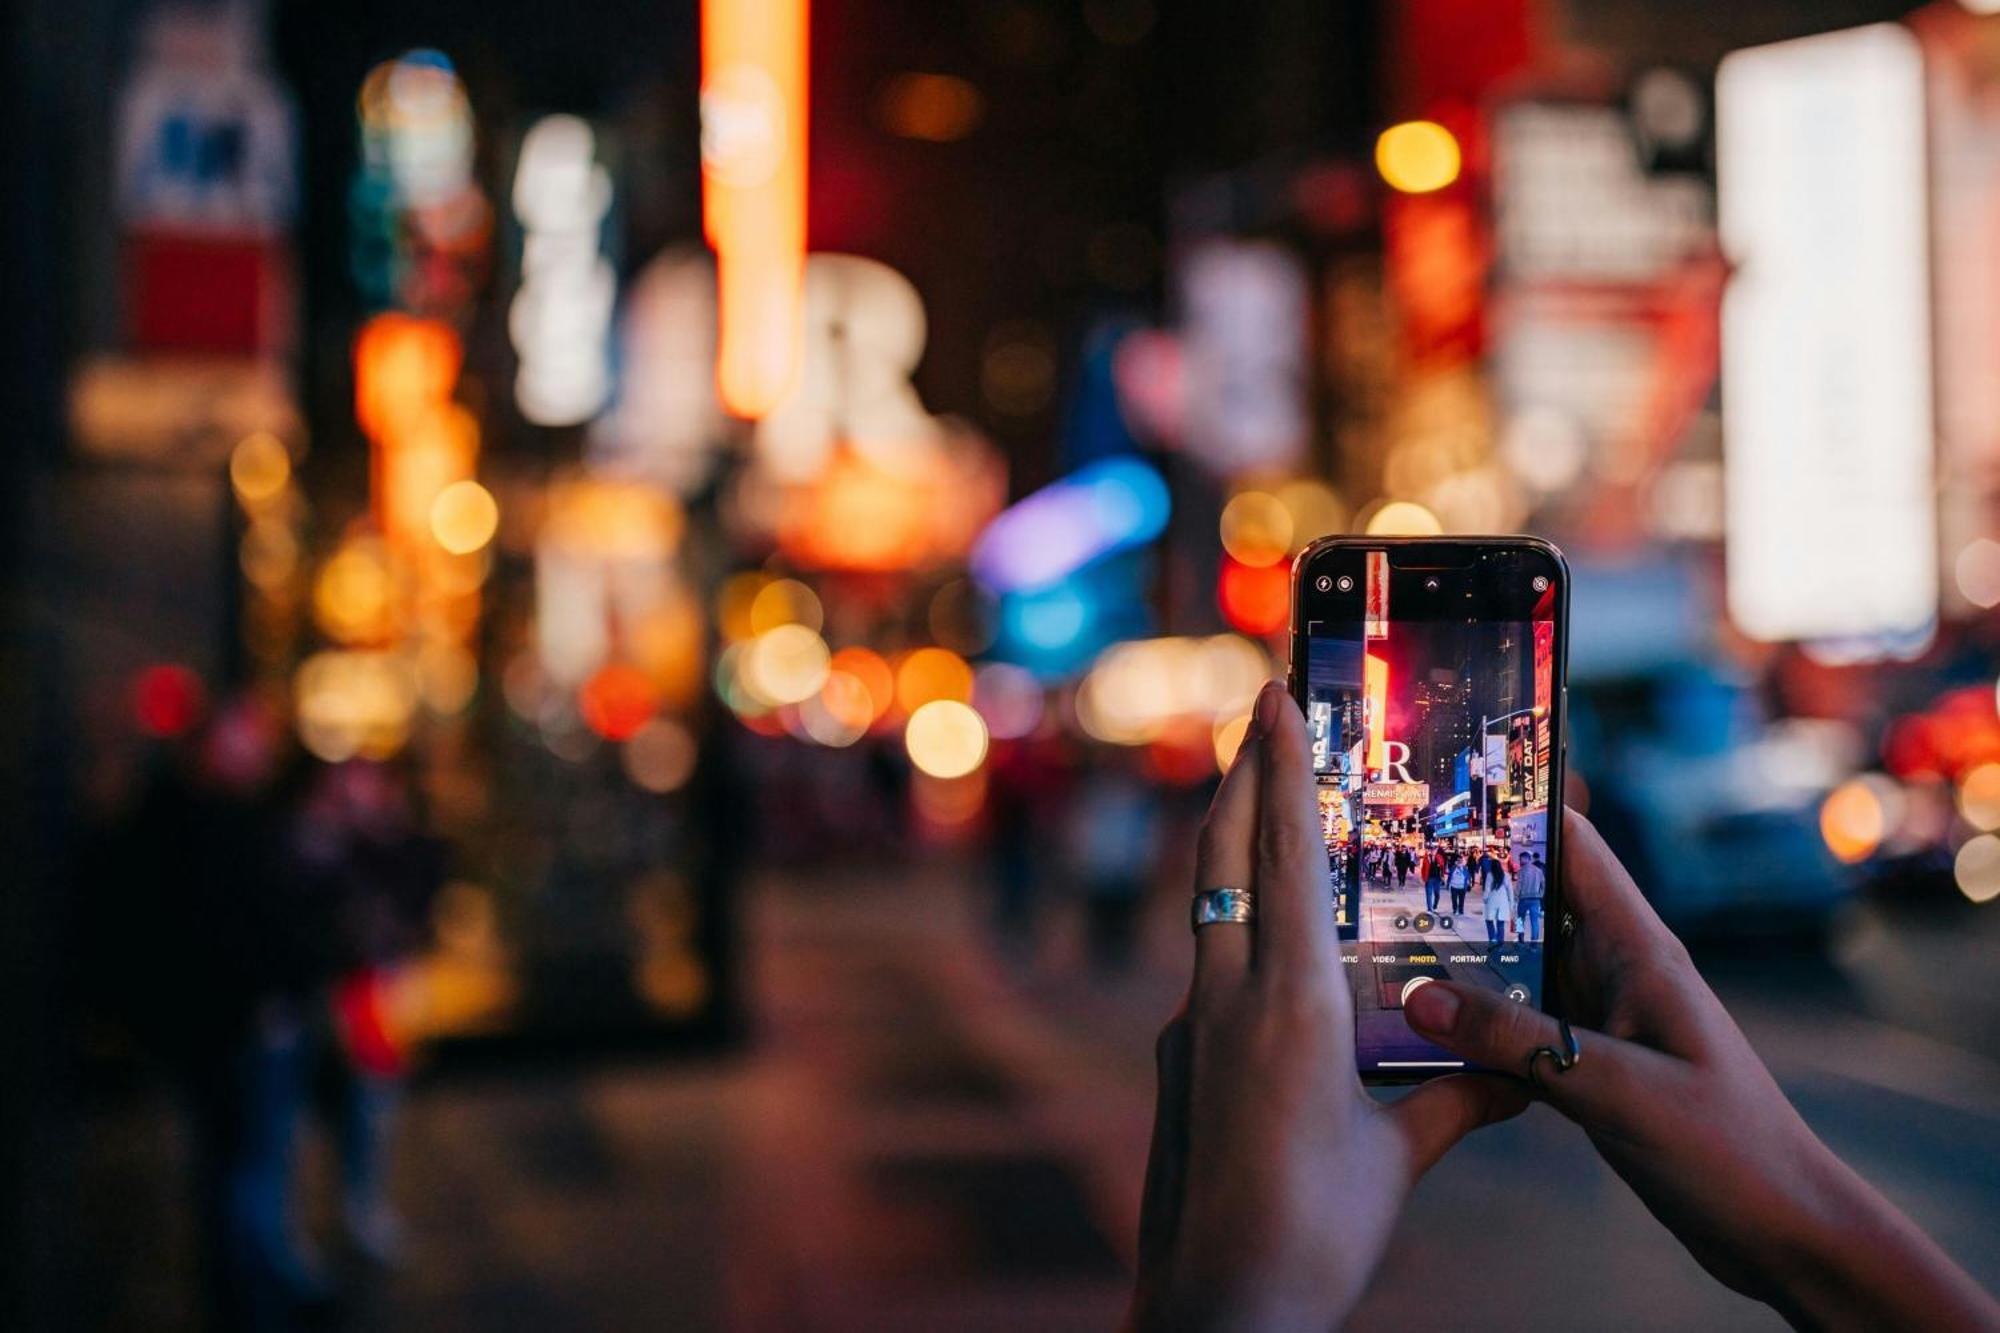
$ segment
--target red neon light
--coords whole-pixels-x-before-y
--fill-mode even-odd
[[[717,387],[723,405],[736,416],[757,418],[772,410],[796,377],[802,338],[801,312],[806,246],[809,0],[704,0],[702,11],[702,70],[701,103],[705,233],[717,256],[719,323]]]

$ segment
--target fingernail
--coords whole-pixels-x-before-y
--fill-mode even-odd
[[[1266,682],[1257,698],[1253,716],[1254,732],[1260,736],[1269,732],[1276,721],[1279,697],[1282,688],[1276,681]]]
[[[1406,1021],[1412,1026],[1428,1032],[1446,1034],[1452,1030],[1461,1006],[1460,998],[1450,990],[1434,983],[1416,988],[1409,994],[1403,1005]]]

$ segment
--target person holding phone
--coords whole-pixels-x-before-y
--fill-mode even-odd
[[[1671,934],[1585,819],[1562,811],[1561,868],[1573,929],[1552,970],[1569,1024],[1482,987],[1438,980],[1411,990],[1401,1012],[1424,1038],[1496,1072],[1435,1077],[1392,1105],[1372,1100],[1357,1074],[1353,1002],[1326,902],[1307,723],[1282,686],[1266,686],[1248,733],[1204,821],[1197,859],[1196,961],[1187,999],[1158,1038],[1159,1091],[1140,1223],[1138,1276],[1126,1323],[1131,1330],[1336,1328],[1360,1299],[1414,1182],[1466,1134],[1544,1100],[1580,1127],[1615,1171],[1714,1277],[1805,1327],[2000,1329],[2000,1306],[1904,1215],[1846,1166],[1808,1129]]]

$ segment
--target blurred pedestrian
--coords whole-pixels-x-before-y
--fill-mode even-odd
[[[1518,882],[1519,908],[1523,924],[1522,939],[1539,944],[1543,939],[1543,918],[1546,887],[1546,875],[1540,855],[1523,852]]]
[[[444,848],[422,828],[412,783],[404,770],[358,758],[322,769],[297,829],[296,848],[303,874],[321,883],[333,916],[326,1011],[333,1037],[328,1110],[338,1150],[342,1192],[341,1219],[349,1248],[372,1263],[389,1264],[399,1256],[402,1227],[387,1197],[387,1148],[407,1066],[407,1048],[395,1017],[407,964],[427,942],[431,904],[443,881]]]
[[[301,1233],[286,1184],[307,1056],[306,1021],[313,974],[301,927],[314,915],[286,870],[284,828],[288,799],[281,720],[253,696],[225,700],[183,747],[163,753],[139,806],[101,868],[116,966],[111,977],[136,1036],[165,1060],[182,1093],[191,1126],[199,1261],[208,1323],[219,1328],[281,1328],[326,1299],[329,1288]]]
[[[989,792],[991,822],[988,849],[993,886],[992,930],[1002,952],[1020,962],[1034,957],[1042,902],[1041,885],[1052,869],[1046,846],[1037,840],[1037,833],[1059,824],[1067,797],[1069,770],[1062,738],[1052,735],[996,745],[990,769]]]
[[[1443,856],[1434,845],[1427,850],[1423,859],[1422,870],[1426,909],[1433,912],[1437,910],[1445,883],[1445,868]]]
[[[1084,902],[1088,954],[1094,968],[1102,972],[1120,971],[1129,964],[1134,950],[1139,905],[1152,873],[1161,820],[1158,799],[1150,785],[1134,769],[1134,760],[1123,751],[1110,751],[1083,781],[1075,806],[1071,832],[1076,868]]]
[[[1482,860],[1482,876],[1484,883],[1482,906],[1489,943],[1497,944],[1506,942],[1508,926],[1514,912],[1514,901],[1511,883],[1503,864],[1489,854]]]
[[[1456,915],[1464,915],[1466,898],[1470,887],[1472,875],[1472,865],[1469,857],[1452,853],[1447,858],[1446,886],[1450,896],[1452,912]]]

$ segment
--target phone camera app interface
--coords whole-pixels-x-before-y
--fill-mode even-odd
[[[1399,1012],[1406,995],[1439,978],[1488,987],[1519,1002],[1539,1005],[1548,882],[1548,822],[1552,806],[1555,615],[1550,580],[1515,577],[1522,554],[1493,555],[1461,574],[1392,568],[1390,552],[1350,552],[1364,570],[1365,595],[1352,599],[1354,613],[1307,620],[1306,712],[1313,740],[1317,797],[1339,934],[1355,1000],[1361,1068],[1389,1074],[1459,1067],[1460,1061],[1410,1031]],[[1535,587],[1537,599],[1488,592],[1508,584]]]

